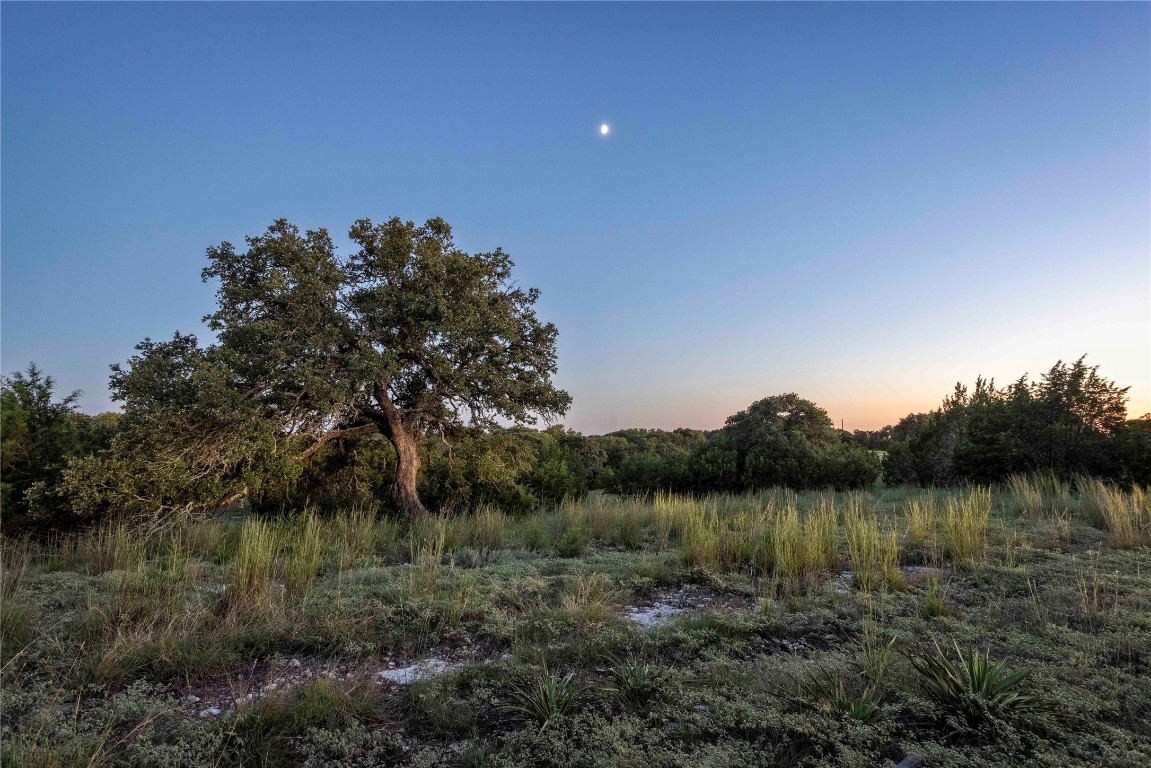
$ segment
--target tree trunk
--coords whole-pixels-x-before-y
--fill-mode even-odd
[[[418,497],[417,482],[420,460],[417,443],[413,434],[402,423],[399,427],[391,429],[391,440],[397,452],[398,462],[392,492],[393,502],[399,512],[411,518],[424,515],[428,512]]]
[[[397,468],[392,491],[392,500],[398,512],[410,518],[426,515],[427,511],[418,497],[417,482],[420,459],[414,426],[405,421],[404,415],[394,404],[388,394],[385,386],[381,384],[375,388],[375,395],[385,417],[378,425],[380,430],[395,448],[397,455]]]

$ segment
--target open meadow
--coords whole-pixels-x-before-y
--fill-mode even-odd
[[[878,486],[854,493],[767,491],[742,495],[622,497],[599,495],[514,517],[490,507],[403,523],[365,507],[323,516],[307,510],[285,517],[232,516],[189,522],[150,532],[112,525],[50,540],[3,540],[3,766],[630,766],[1093,765],[1130,766],[1151,763],[1151,516],[1147,494],[1084,480],[1076,488],[1040,475],[997,486],[931,491]]]

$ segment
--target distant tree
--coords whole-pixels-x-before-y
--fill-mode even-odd
[[[1083,356],[1070,365],[1060,360],[1036,382],[1025,375],[1003,388],[979,376],[971,389],[957,383],[955,392],[933,413],[908,416],[892,430],[892,442],[884,462],[884,474],[888,482],[913,482],[925,485],[999,481],[1011,473],[1047,470],[1066,476],[1084,472],[1117,479],[1125,476],[1125,462],[1135,465],[1140,461],[1118,449],[1128,430],[1125,407],[1127,389],[1098,374],[1098,366],[1088,366]]]
[[[304,232],[281,218],[239,252],[227,241],[209,249],[203,280],[218,279],[217,310],[205,318],[219,341],[201,349],[194,337],[177,335],[171,342],[143,342],[127,367],[113,366],[113,395],[125,403],[125,420],[134,437],[149,430],[164,465],[158,505],[124,473],[146,459],[126,436],[118,445],[121,461],[100,467],[106,491],[120,485],[155,507],[175,506],[182,486],[193,504],[205,507],[298,481],[308,462],[332,442],[380,434],[393,446],[396,457],[391,499],[398,511],[412,516],[424,511],[417,488],[421,459],[419,436],[434,433],[448,438],[468,428],[494,427],[498,418],[527,423],[566,412],[571,397],[550,383],[556,368],[556,327],[538,321],[533,308],[539,291],[519,289],[512,281],[512,262],[502,250],[472,255],[456,248],[447,222],[435,218],[420,226],[394,218],[380,224],[358,220],[348,233],[359,249],[345,262],[338,259],[329,234],[324,229]]]
[[[727,419],[723,432],[736,452],[740,483],[745,489],[778,485],[799,488],[833,486],[847,488],[863,487],[878,478],[880,465],[878,457],[865,449],[842,443],[840,435],[825,410],[793,393],[763,398]]]
[[[56,488],[70,459],[80,453],[83,447],[77,421],[82,415],[74,411],[81,392],[76,391],[57,399],[54,378],[46,375],[34,363],[30,363],[26,372],[17,372],[8,377],[0,378],[0,503],[5,523],[17,522],[37,513],[42,516],[53,512]]]
[[[1108,466],[1111,470],[1110,475],[1126,484],[1151,485],[1151,412],[1139,418],[1128,420],[1122,429],[1118,431],[1108,447]]]

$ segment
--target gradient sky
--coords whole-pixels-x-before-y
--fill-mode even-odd
[[[566,424],[591,434],[629,426],[713,428],[757,398],[795,390],[852,428],[875,428],[937,405],[957,381],[983,374],[1004,381],[1083,355],[1130,390],[1135,416],[1151,408],[1151,4],[710,5],[4,4],[0,10],[2,111],[2,370],[9,373],[34,360],[66,389],[84,389],[83,410],[108,410],[107,365],[127,359],[139,339],[203,330],[199,317],[212,310],[214,287],[198,281],[206,246],[260,232],[276,217],[331,230],[347,254],[346,228],[358,217],[447,218],[465,250],[509,250],[520,282],[543,290],[538,313],[560,327],[558,383],[575,396]]]

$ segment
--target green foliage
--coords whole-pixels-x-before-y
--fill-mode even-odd
[[[526,423],[566,412],[571,397],[550,383],[556,368],[556,327],[538,321],[533,308],[539,291],[517,288],[511,276],[512,261],[501,250],[471,255],[456,248],[447,222],[435,218],[420,226],[394,218],[377,225],[366,219],[355,222],[348,234],[359,248],[346,260],[338,259],[329,233],[322,229],[304,232],[281,218],[239,251],[227,241],[209,249],[203,280],[218,280],[216,311],[205,317],[218,342],[201,349],[194,336],[177,335],[169,342],[143,341],[127,367],[113,366],[113,396],[124,403],[124,430],[108,453],[77,468],[70,480],[77,507],[92,515],[113,507],[118,512],[162,515],[211,510],[245,497],[261,503],[288,503],[308,493],[300,484],[323,485],[322,496],[342,502],[368,500],[368,477],[358,470],[360,451],[346,441],[379,435],[394,447],[393,504],[407,515],[424,511],[417,492],[421,437],[458,435],[464,427],[493,428],[500,418]],[[386,468],[388,456],[376,456],[374,469]]]
[[[21,650],[32,639],[32,619],[29,609],[24,605],[9,598],[5,598],[0,604],[0,637],[2,641],[4,662],[15,652]]]
[[[924,653],[907,656],[908,660],[917,672],[926,693],[948,711],[964,716],[971,722],[977,722],[985,716],[988,707],[1001,713],[1021,712],[1038,709],[1041,705],[1033,696],[1020,692],[1020,688],[1031,672],[1030,668],[1008,673],[1003,662],[990,663],[990,651],[982,652],[975,648],[964,654],[956,642],[954,660],[936,644],[934,655]]]
[[[1149,431],[1138,421],[1126,421],[1127,387],[1120,387],[1098,373],[1099,366],[1088,366],[1083,356],[1070,365],[1060,360],[1036,381],[1029,381],[1026,375],[1002,388],[979,376],[971,389],[957,383],[955,392],[933,413],[909,415],[893,428],[884,467],[884,478],[888,483],[953,484],[962,481],[980,483],[999,482],[1010,475],[1046,471],[1065,479],[1079,472],[1140,483],[1149,469],[1144,451]]]
[[[26,373],[17,372],[8,377],[0,377],[0,497],[0,512],[6,526],[28,519],[52,523],[60,513],[59,485],[69,460],[81,454],[101,439],[80,429],[87,419],[74,410],[81,393],[77,391],[57,400],[54,379],[44,374],[34,363],[30,363]]]
[[[855,691],[846,683],[842,675],[825,667],[818,667],[808,670],[797,682],[798,692],[792,697],[796,701],[813,709],[825,711],[837,716],[846,717],[868,726],[878,723],[887,716],[882,707],[882,695],[873,687],[869,685]]]
[[[513,717],[537,725],[541,731],[555,724],[562,718],[572,713],[588,689],[572,672],[562,675],[549,671],[546,667],[524,682],[510,685],[509,702],[503,706],[504,711]]]
[[[646,705],[659,696],[661,688],[668,680],[670,676],[669,669],[647,660],[633,656],[622,660],[614,658],[610,673],[610,684],[604,689],[617,695],[627,703],[634,705]]]
[[[227,735],[225,764],[241,766],[279,766],[292,764],[291,741],[313,729],[333,729],[379,718],[384,712],[378,688],[370,683],[361,683],[348,687],[342,687],[333,681],[317,680],[287,694],[260,699],[242,708],[231,722],[225,724]]]

